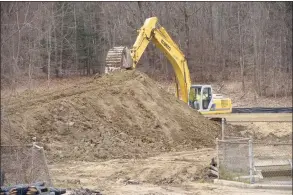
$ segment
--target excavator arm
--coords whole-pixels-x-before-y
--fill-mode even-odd
[[[131,50],[131,55],[133,62],[132,67],[135,68],[142,55],[147,47],[149,43],[152,39],[153,35],[153,31],[156,27],[156,26],[158,19],[154,17],[152,18],[147,18],[144,24],[138,31],[138,36]]]
[[[189,71],[185,57],[182,52],[181,52],[177,46],[174,46],[175,43],[164,36],[164,29],[160,28],[162,29],[156,30],[155,28],[154,33],[154,37],[153,39],[155,44],[165,55],[169,61],[172,65],[174,71],[180,88],[180,92],[179,92],[177,87],[177,93],[178,91],[180,95],[182,100],[187,103],[188,101],[188,95],[191,84],[190,75]]]
[[[106,60],[106,68],[114,70],[121,67],[128,68],[136,68],[136,66],[144,52],[150,42],[153,42],[164,54],[167,58],[171,64],[175,73],[177,82],[176,83],[177,89],[176,93],[177,97],[187,103],[188,101],[188,95],[191,84],[190,75],[188,67],[187,62],[184,55],[179,48],[174,42],[169,35],[166,30],[162,27],[158,27],[158,21],[157,17],[147,18],[144,24],[139,30],[138,36],[133,46],[130,50],[130,58],[128,52],[129,50],[125,47],[116,47],[109,51]]]

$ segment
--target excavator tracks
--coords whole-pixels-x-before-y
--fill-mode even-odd
[[[127,47],[123,46],[116,46],[118,47],[114,47],[109,50],[106,57],[105,72],[106,73],[112,72],[124,68],[128,69],[132,67],[132,59],[130,55],[130,51]]]

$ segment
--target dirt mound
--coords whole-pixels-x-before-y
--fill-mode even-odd
[[[59,161],[63,159],[70,159],[91,161],[96,159],[145,157],[168,151],[179,151],[185,149],[190,149],[213,146],[220,129],[219,125],[203,117],[160,87],[152,80],[144,74],[135,70],[119,72],[75,85],[75,86],[52,91],[29,93],[13,98],[3,100],[2,105],[4,116],[2,123],[1,134],[10,135],[19,142],[32,142],[32,137],[36,137],[38,142],[45,143],[45,148],[50,161]],[[0,139],[5,143],[10,142],[6,135]]]

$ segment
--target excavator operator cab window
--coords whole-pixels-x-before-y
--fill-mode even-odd
[[[196,87],[195,89],[196,93],[195,91],[196,97],[196,99],[200,99],[201,93],[201,87]]]
[[[189,105],[193,108],[199,110],[201,107],[200,101],[201,97],[201,86],[198,86],[194,87],[194,86],[190,88],[189,97]]]
[[[204,87],[202,94],[202,100],[203,108],[204,110],[209,108],[209,105],[211,101],[212,97],[211,88],[209,87]]]

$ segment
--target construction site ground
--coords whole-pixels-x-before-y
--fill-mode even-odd
[[[77,82],[73,82],[69,79],[63,80],[57,88],[52,80],[51,89],[38,88],[34,90],[25,90],[18,92],[2,92],[1,104],[1,145],[31,143],[33,138],[42,143],[46,151],[51,175],[55,186],[71,189],[82,188],[96,189],[104,194],[228,194],[292,194],[287,191],[256,189],[241,189],[233,187],[215,185],[207,175],[207,170],[212,158],[215,157],[215,139],[221,135],[221,125],[202,116],[178,100],[163,87],[159,85],[142,73],[135,71],[128,71],[96,78],[84,78]],[[264,122],[245,122],[227,125],[226,130],[227,135],[236,136],[252,136],[256,141],[271,142],[292,142],[292,123]],[[275,114],[270,120],[287,120],[293,114]]]
[[[245,195],[243,194],[260,195],[291,194],[291,191],[266,189],[249,189],[217,185],[212,183],[212,180],[207,179],[205,169],[211,158],[215,153],[215,149],[201,149],[193,151],[165,153],[157,156],[139,160],[119,159],[100,162],[91,162],[73,161],[62,163],[52,164],[50,168],[53,178],[53,182],[58,186],[63,187],[67,187],[69,195],[71,189],[84,188],[95,189],[99,191],[103,194],[116,195],[132,195],[136,194],[153,195],[180,195],[184,194],[189,195],[208,195],[217,194],[222,195],[226,194],[233,195]]]

